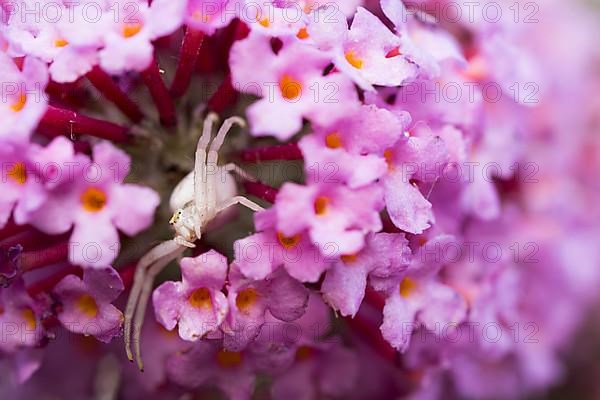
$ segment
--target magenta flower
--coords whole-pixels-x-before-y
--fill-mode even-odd
[[[274,136],[282,140],[288,139],[301,130],[303,117],[322,126],[346,114],[355,104],[356,94],[352,83],[337,72],[322,76],[329,62],[328,57],[311,47],[292,42],[285,45],[277,54],[273,53],[269,39],[253,33],[246,39],[238,42],[233,46],[230,57],[230,61],[234,85],[239,91],[255,95],[263,98],[248,107],[247,114],[250,121],[252,134],[258,136]],[[262,54],[259,59],[255,54]]]
[[[236,242],[234,246],[236,264],[244,276],[257,280],[262,280],[274,272],[278,267],[283,266],[289,275],[301,282],[316,282],[327,267],[328,263],[327,257],[323,256],[319,248],[312,243],[308,233],[298,233],[292,236],[287,236],[277,229],[276,211],[272,209],[255,214],[255,223],[258,233],[249,236]]]
[[[0,228],[5,226],[18,202],[22,199],[22,195],[25,191],[25,187],[28,181],[28,171],[31,171],[32,164],[27,156],[29,151],[29,146],[24,144],[12,144],[0,142],[0,157],[3,161],[2,170],[2,179],[0,182],[0,208]]]
[[[55,287],[53,291],[60,304],[60,310],[58,318],[65,328],[70,331],[78,334],[91,335],[103,342],[110,342],[112,338],[120,334],[124,315],[111,302],[116,300],[124,288],[123,283],[118,273],[111,267],[107,266],[103,268],[85,269],[82,279],[74,275],[69,275],[62,279]]]
[[[44,199],[28,206],[20,219],[21,223],[29,223],[46,233],[53,234],[65,233],[75,226],[70,239],[72,248],[69,254],[71,262],[78,265],[103,267],[110,264],[118,254],[120,243],[117,229],[130,236],[140,232],[150,225],[155,210],[159,203],[159,199],[156,193],[150,189],[138,185],[122,183],[129,171],[129,159],[126,154],[107,142],[102,142],[93,147],[93,163],[87,157],[73,153],[72,144],[67,141],[60,141],[50,148],[57,160],[64,160],[64,164],[58,166],[61,176],[67,175],[70,179],[37,195]]]
[[[6,53],[0,52],[0,74],[4,78],[0,90],[0,118],[3,122],[0,127],[0,142],[27,142],[33,131],[37,126],[45,112],[47,104],[47,99],[44,92],[48,81],[48,72],[44,63],[30,56],[25,58],[22,69],[18,68],[14,62]]]
[[[228,277],[229,284],[227,288],[229,304],[229,313],[225,323],[222,328],[225,334],[224,344],[227,349],[233,351],[238,351],[242,349],[260,333],[260,329],[265,322],[265,314],[268,312],[278,320],[289,322],[295,321],[303,315],[307,307],[309,292],[302,284],[293,279],[282,270],[274,273],[263,280],[255,281],[244,278],[235,264],[233,264]]]
[[[226,282],[228,264],[226,258],[212,249],[208,252],[194,258],[183,258],[181,261],[182,281],[178,282],[169,281],[164,283],[156,289],[153,295],[153,302],[157,320],[169,331],[174,329],[178,324],[179,336],[183,339],[189,341],[196,341],[210,332],[217,330],[224,321],[229,309],[227,298],[221,290]]]
[[[379,213],[383,207],[383,194],[379,186],[372,185],[353,190],[343,186],[324,183],[314,183],[307,186],[303,186],[291,183],[286,183],[279,192],[275,206],[277,218],[277,227],[285,237],[292,237],[299,234],[308,234],[312,242],[319,247],[323,255],[330,257],[355,254],[364,247],[366,233],[380,231],[382,227]]]

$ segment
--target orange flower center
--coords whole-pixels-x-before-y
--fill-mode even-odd
[[[357,52],[350,50],[352,51],[348,51],[345,53],[345,57],[349,64],[353,66],[354,68],[358,69],[362,69],[364,64],[363,60],[358,57],[356,53]]]
[[[138,34],[141,30],[143,26],[141,23],[126,23],[123,27],[122,32],[122,36],[126,38],[130,38]]]
[[[27,328],[31,330],[33,330],[37,327],[37,323],[36,318],[34,311],[30,308],[27,308],[22,311],[22,315],[25,320]]]
[[[88,294],[83,294],[77,299],[76,304],[80,311],[88,317],[91,318],[95,318],[98,313],[98,309],[97,304],[94,298]]]
[[[302,87],[301,83],[288,74],[282,76],[279,82],[279,87],[282,95],[285,99],[290,100],[294,100],[301,96]]]
[[[304,40],[308,38],[309,38],[309,34],[307,29],[305,26],[298,31],[297,35],[296,35],[298,39]]]
[[[388,166],[388,170],[391,171],[394,169],[394,165],[393,161],[394,157],[394,154],[392,149],[388,149],[384,151],[384,157]]]
[[[236,298],[236,304],[237,308],[243,312],[247,312],[256,302],[258,300],[259,296],[258,292],[253,288],[249,288],[239,292]]]
[[[24,108],[27,101],[27,96],[25,93],[21,93],[18,98],[17,101],[10,106],[13,111],[15,112],[19,112]]]
[[[217,363],[223,368],[231,368],[238,367],[242,362],[242,354],[239,352],[230,352],[223,349],[217,353]]]
[[[25,165],[23,162],[16,162],[8,171],[8,177],[17,183],[17,184],[22,185],[26,183],[27,177],[27,173]]]
[[[206,288],[201,288],[194,291],[190,296],[188,300],[191,305],[196,308],[202,309],[203,308],[212,308],[212,302],[209,290]]]
[[[356,262],[358,258],[358,256],[357,254],[354,254],[350,255],[345,255],[341,256],[341,260],[346,264],[350,264]]]
[[[195,10],[192,14],[192,18],[197,21],[202,21],[206,23],[210,21],[210,16],[202,13],[200,10]]]
[[[413,293],[417,286],[417,284],[413,279],[409,278],[404,278],[401,283],[400,286],[399,290],[400,294],[403,298],[407,298]]]
[[[61,48],[66,46],[70,43],[69,42],[63,39],[58,39],[54,41],[54,46],[58,48]]]
[[[330,203],[330,199],[324,196],[320,196],[315,200],[314,207],[315,213],[320,216],[321,216],[327,213],[328,207]]]
[[[266,18],[263,18],[258,21],[260,25],[266,28],[268,28],[270,27],[270,23],[269,19],[265,17]]]
[[[291,237],[284,236],[281,232],[277,232],[277,237],[279,242],[284,248],[289,249],[296,247],[301,239],[301,235],[299,234],[295,235]]]
[[[336,149],[342,147],[342,142],[340,134],[338,132],[334,132],[329,134],[325,137],[325,142],[327,147],[331,149]]]
[[[97,188],[91,187],[81,194],[81,201],[85,210],[93,213],[101,211],[105,206],[107,202],[107,197],[105,192]]]

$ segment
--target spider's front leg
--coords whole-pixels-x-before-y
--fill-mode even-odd
[[[125,312],[124,321],[124,325],[125,345],[127,356],[132,362],[134,358],[131,346],[132,339],[131,335],[133,318],[137,315],[139,301],[147,280],[147,270],[152,269],[156,265],[166,265],[181,254],[185,248],[180,246],[175,240],[168,240],[156,246],[148,252],[145,256],[141,258],[136,268],[133,285],[128,300]],[[133,338],[139,343],[139,335],[137,339]]]

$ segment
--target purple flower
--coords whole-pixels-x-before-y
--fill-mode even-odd
[[[231,352],[222,348],[220,341],[210,340],[197,342],[190,351],[173,355],[167,362],[167,368],[170,379],[179,385],[189,388],[196,388],[205,384],[212,384],[218,388],[233,400],[243,400],[251,398],[255,379],[252,356],[245,352]]]
[[[14,353],[18,351],[22,348],[36,346],[45,336],[45,331],[41,321],[43,312],[45,307],[42,302],[32,299],[26,291],[24,283],[22,279],[17,279],[7,288],[0,289],[0,324],[3,328],[3,339],[0,343],[0,348],[3,352],[10,353]]]
[[[434,136],[426,129],[412,130],[422,136],[410,136],[407,141],[387,150],[386,155],[390,171],[383,181],[386,206],[392,221],[397,227],[407,232],[419,234],[428,229],[435,220],[431,204],[419,189],[419,183],[435,184],[448,160],[447,150],[444,142],[439,136]]]
[[[366,233],[380,231],[382,227],[379,213],[383,207],[383,198],[381,188],[375,185],[366,186],[362,188],[353,190],[343,186],[318,182],[305,186],[290,183],[286,183],[279,192],[275,205],[278,230],[287,237],[293,237],[298,234],[308,234],[312,242],[319,247],[323,255],[330,257],[355,254],[364,247]]]
[[[61,305],[58,318],[65,328],[72,332],[87,335],[91,335],[103,342],[110,342],[113,338],[121,333],[121,327],[123,320],[123,314],[116,307],[111,304],[120,294],[124,289],[123,283],[118,273],[111,266],[101,268],[85,269],[82,279],[74,275],[69,275],[64,278],[55,286],[53,291]]]
[[[224,321],[229,309],[227,298],[221,290],[225,284],[228,266],[227,259],[216,251],[212,250],[194,258],[183,258],[181,262],[182,282],[165,282],[153,292],[153,302],[157,320],[169,331],[174,329],[178,324],[179,334],[182,339],[189,341],[196,341],[210,332],[217,330]]]
[[[342,316],[355,316],[361,305],[367,284],[367,279],[371,278],[371,284],[379,290],[386,289],[386,284],[393,276],[397,277],[405,271],[409,263],[410,250],[408,247],[408,243],[403,234],[395,234],[380,233],[369,235],[364,249],[355,255],[343,256],[328,270],[321,287],[324,299],[334,310],[339,311]]]
[[[292,236],[287,236],[277,229],[276,212],[273,208],[255,214],[255,222],[257,233],[235,242],[234,247],[236,264],[243,275],[251,279],[260,280],[264,279],[279,267],[283,266],[289,275],[301,282],[316,282],[327,267],[328,261],[311,241],[308,233],[298,233]]]
[[[389,293],[383,312],[383,322],[381,329],[383,337],[395,348],[402,352],[406,351],[409,345],[411,335],[417,324],[422,324],[425,328],[438,332],[452,324],[456,326],[466,317],[466,305],[464,299],[451,288],[438,280],[437,275],[444,261],[444,246],[453,240],[453,236],[445,235],[440,235],[428,241],[415,252],[414,259],[409,267],[400,277],[397,283]]]
[[[250,121],[252,134],[256,136],[274,136],[281,140],[287,140],[301,130],[303,117],[322,126],[344,115],[355,107],[357,96],[352,83],[339,73],[333,73],[323,76],[323,72],[329,63],[328,57],[311,47],[293,42],[286,44],[276,55],[273,51],[269,39],[260,35],[251,33],[249,37],[236,43],[231,50],[230,63],[234,85],[239,91],[255,95],[263,98],[248,107],[247,114]]]
[[[45,91],[48,80],[48,74],[46,65],[33,57],[25,57],[21,71],[6,53],[0,52],[0,74],[3,80],[0,90],[0,118],[3,122],[0,127],[0,142],[26,143],[46,111],[47,101]]]
[[[282,270],[277,271],[263,280],[255,281],[243,277],[237,266],[233,264],[228,277],[229,284],[227,288],[229,304],[229,312],[226,322],[222,328],[225,334],[224,346],[229,350],[239,351],[243,348],[260,333],[260,329],[265,322],[265,314],[268,312],[278,320],[289,322],[295,321],[303,315],[306,309],[308,301],[308,291],[305,287]]]

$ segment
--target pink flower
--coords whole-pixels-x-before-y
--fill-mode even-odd
[[[394,234],[378,233],[369,235],[364,249],[354,255],[341,257],[327,272],[321,288],[324,300],[343,316],[355,316],[361,306],[367,284],[367,278],[371,279],[371,284],[379,290],[383,290],[386,286],[386,281],[404,272],[409,264],[410,249],[408,247],[408,243],[403,234]]]
[[[111,304],[120,294],[124,289],[123,283],[118,273],[110,266],[102,268],[86,269],[83,276],[83,280],[74,275],[69,275],[64,278],[55,286],[53,291],[61,305],[58,318],[65,328],[72,332],[87,335],[93,335],[99,340],[107,343],[120,333],[123,320],[123,314],[116,307]]]
[[[219,329],[227,314],[229,308],[227,299],[221,290],[224,286],[227,275],[228,264],[226,258],[213,250],[193,258],[183,258],[181,262],[182,282],[165,282],[153,292],[153,302],[157,320],[168,330],[173,330],[178,324],[179,336],[183,339],[189,341],[196,341],[208,333]]]
[[[64,162],[58,166],[61,176],[68,176],[67,180],[54,187],[50,187],[36,194],[44,200],[28,205],[19,219],[21,223],[29,223],[47,234],[58,234],[67,232],[74,226],[70,240],[71,244],[70,261],[76,265],[101,267],[109,265],[119,252],[120,242],[117,229],[130,236],[137,234],[149,226],[153,219],[154,212],[159,203],[159,196],[152,190],[138,185],[121,183],[129,172],[129,157],[122,151],[107,142],[102,142],[93,147],[93,162],[85,156],[73,152],[72,144],[64,139],[50,148],[58,159]],[[64,151],[67,155],[61,156]]]
[[[381,230],[382,226],[379,214],[384,205],[381,187],[374,185],[366,186],[359,189],[352,190],[344,186],[318,182],[305,186],[287,182],[281,189],[277,197],[275,208],[277,217],[277,226],[281,233],[287,237],[307,233],[314,244],[318,246],[322,253],[330,257],[355,254],[363,248],[365,243],[365,236],[370,232],[377,232]]]
[[[466,316],[466,304],[463,298],[450,287],[438,281],[437,275],[444,261],[444,246],[453,240],[453,236],[445,235],[440,235],[430,240],[416,251],[412,263],[389,293],[383,312],[383,322],[381,329],[383,337],[395,348],[402,352],[408,348],[413,330],[422,323],[427,329],[440,331],[440,326],[446,328],[450,324],[459,324]]]
[[[21,71],[6,53],[0,52],[0,74],[3,80],[0,90],[0,119],[2,123],[0,127],[0,142],[27,142],[46,110],[47,100],[45,93],[45,89],[48,82],[48,72],[44,63],[30,56],[26,57]]]
[[[329,182],[346,183],[351,189],[371,184],[385,175],[389,169],[385,157],[385,151],[395,145],[404,135],[405,130],[410,122],[410,118],[407,113],[394,114],[384,109],[380,109],[375,106],[361,106],[356,112],[339,120],[331,122],[323,126],[315,126],[315,134],[305,137],[299,142],[305,161],[306,173],[314,179],[325,179]]]
[[[290,322],[295,321],[303,315],[307,307],[309,292],[305,287],[282,270],[277,271],[263,280],[255,281],[243,277],[237,266],[233,264],[228,277],[229,284],[227,288],[229,304],[229,313],[222,329],[225,334],[224,345],[229,351],[239,351],[244,348],[260,333],[260,329],[265,322],[265,316],[267,312],[280,321]]]
[[[149,67],[153,59],[154,50],[152,41],[172,33],[180,27],[183,21],[185,4],[183,1],[163,0],[155,0],[149,7],[147,1],[137,0],[119,0],[110,4],[110,8],[104,13],[101,23],[96,29],[102,29],[103,39],[103,47],[99,54],[101,67],[109,73],[118,74],[128,71],[142,71]]]
[[[32,299],[26,291],[24,283],[22,279],[17,279],[14,283],[7,288],[0,289],[0,308],[3,311],[0,315],[0,324],[3,328],[3,339],[0,343],[0,349],[4,352],[9,353],[13,353],[24,347],[32,347],[38,344],[44,337],[44,328],[41,321],[44,307],[40,302]]]
[[[346,114],[356,106],[357,95],[351,82],[338,73],[333,73],[323,76],[323,72],[329,63],[329,59],[325,55],[313,48],[296,42],[287,43],[276,55],[273,51],[268,38],[252,33],[247,39],[236,42],[231,51],[230,62],[234,85],[239,91],[263,97],[248,108],[247,114],[251,124],[251,133],[256,136],[272,135],[281,140],[287,140],[302,129],[302,119],[306,118],[312,122],[323,125]]]
[[[276,209],[269,209],[255,214],[255,224],[258,232],[235,242],[234,246],[236,263],[244,276],[257,280],[265,279],[279,267],[283,266],[289,275],[301,282],[316,282],[327,267],[328,261],[321,253],[318,247],[313,244],[308,234],[304,233],[299,233],[289,237],[277,230]]]

